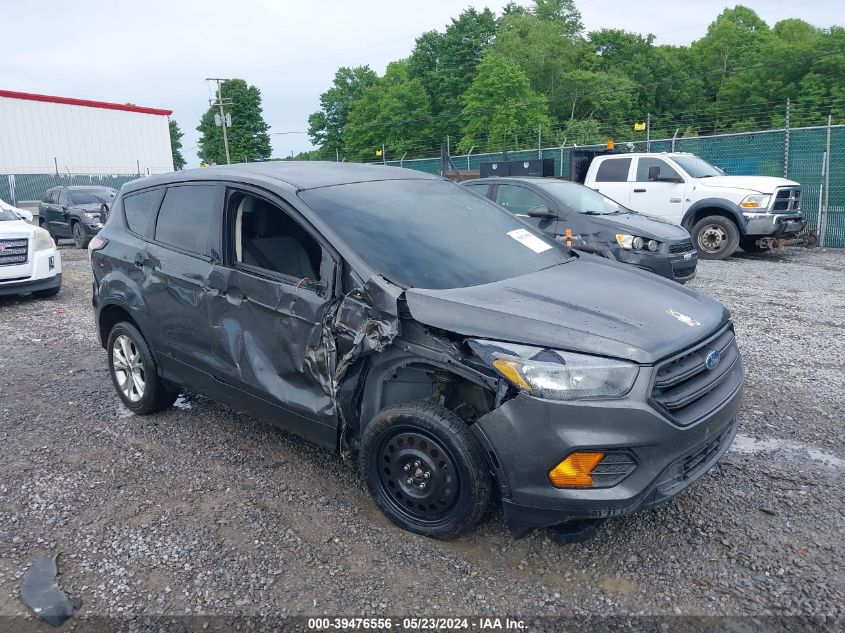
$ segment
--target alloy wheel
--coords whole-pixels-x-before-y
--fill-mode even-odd
[[[124,396],[131,402],[138,402],[144,397],[146,386],[145,374],[142,355],[140,350],[129,336],[122,334],[115,339],[112,348],[113,369],[119,387]]]

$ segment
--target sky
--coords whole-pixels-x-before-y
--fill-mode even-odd
[[[198,166],[196,128],[213,92],[207,77],[241,77],[262,91],[264,116],[270,127],[274,158],[312,148],[305,133],[308,115],[318,109],[319,94],[329,87],[337,67],[367,64],[381,74],[388,62],[408,56],[422,31],[441,30],[466,7],[488,7],[498,13],[508,0],[473,1],[461,0],[299,0],[147,0],[137,3],[96,0],[54,1],[6,0],[3,10],[3,54],[0,58],[0,89],[171,109],[184,134],[184,154],[189,166]],[[703,35],[709,23],[730,3],[719,0],[575,0],[587,31],[608,27],[657,35],[657,44],[687,44]],[[743,0],[771,25],[783,18],[799,17],[818,27],[845,24],[845,0]]]

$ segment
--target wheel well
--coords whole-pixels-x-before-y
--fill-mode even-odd
[[[704,218],[710,216],[721,216],[729,220],[735,224],[737,224],[736,219],[729,211],[716,207],[709,207],[705,208],[699,209],[690,214],[688,218],[683,222],[683,226],[690,234],[695,224]],[[737,228],[742,232],[738,224]]]
[[[401,366],[382,376],[375,395],[374,410],[376,412],[397,404],[413,400],[430,400],[454,412],[468,424],[472,424],[481,416],[494,408],[494,394],[480,385],[450,371],[429,365],[413,363]]]
[[[125,321],[130,323],[140,331],[137,324],[126,309],[117,305],[107,305],[100,311],[98,324],[101,343],[104,348],[107,348],[108,337],[111,330],[117,323]]]

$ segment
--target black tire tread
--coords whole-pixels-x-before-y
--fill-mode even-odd
[[[127,321],[119,321],[110,330],[107,337],[108,343],[107,348],[109,373],[118,396],[126,407],[138,415],[147,415],[164,410],[172,406],[178,396],[178,392],[168,390],[158,374],[156,365],[146,341],[141,333],[134,325]],[[121,331],[129,335],[140,349],[144,359],[146,379],[146,391],[144,397],[137,403],[128,402],[123,396],[116,382],[112,365],[112,357],[111,352],[114,340]]]
[[[361,449],[359,455],[359,466],[371,495],[384,514],[400,527],[409,531],[426,536],[441,539],[452,539],[477,524],[484,515],[489,506],[492,495],[492,480],[487,460],[483,450],[467,424],[455,413],[430,401],[418,400],[395,405],[382,410],[366,426],[361,439]],[[470,491],[470,499],[474,499],[466,516],[441,528],[432,529],[418,527],[391,513],[391,508],[382,502],[379,488],[376,482],[370,481],[374,474],[367,472],[366,463],[372,450],[376,450],[375,437],[392,424],[396,416],[430,418],[440,428],[434,429],[454,436],[456,443],[469,453],[470,481],[460,483]],[[424,431],[432,430],[423,426]]]

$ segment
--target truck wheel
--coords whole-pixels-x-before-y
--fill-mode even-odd
[[[761,253],[770,250],[770,248],[762,247],[755,243],[756,239],[752,237],[748,237],[740,239],[740,248],[747,253]]]
[[[734,222],[728,218],[713,215],[703,218],[694,225],[691,232],[698,254],[702,259],[719,260],[725,259],[734,253],[739,244],[739,232]]]
[[[120,322],[111,329],[108,338],[108,365],[113,384],[124,405],[136,414],[147,415],[170,407],[179,394],[167,389],[158,374],[150,351],[141,333],[129,322]]]
[[[72,228],[72,234],[75,246],[81,249],[87,248],[90,239],[85,232],[80,222],[74,222]]]
[[[489,504],[492,486],[490,473],[483,450],[467,425],[453,412],[428,401],[415,401],[388,408],[378,413],[365,428],[361,441],[359,465],[370,494],[383,513],[401,528],[429,537],[446,539],[454,537],[473,526],[480,520]]]

